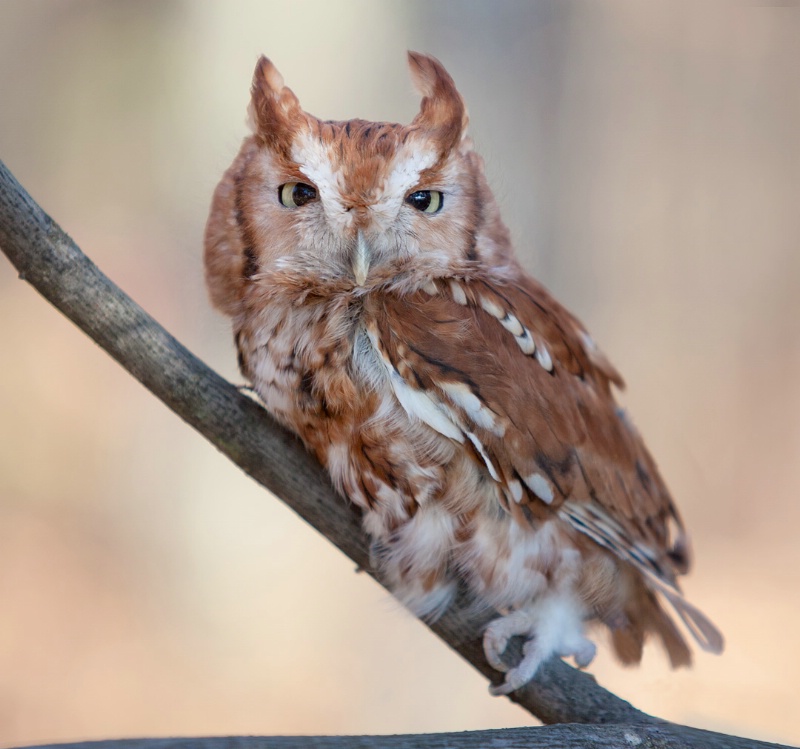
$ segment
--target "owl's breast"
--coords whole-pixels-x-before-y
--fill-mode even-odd
[[[374,409],[374,395],[360,368],[355,365],[355,352],[358,345],[360,321],[359,309],[345,300],[334,300],[299,305],[274,303],[245,316],[235,335],[240,367],[272,414],[301,437],[323,462],[327,443],[348,439],[358,420],[367,418]]]
[[[453,460],[454,445],[423,424],[409,419],[388,381],[387,373],[367,333],[367,322],[361,306],[349,299],[336,299],[301,305],[268,305],[243,318],[235,333],[241,369],[269,410],[282,423],[296,434],[327,468],[335,486],[362,509],[371,511],[377,526],[369,529],[375,535],[389,530],[413,516],[419,507],[439,495],[444,482],[444,467]]]

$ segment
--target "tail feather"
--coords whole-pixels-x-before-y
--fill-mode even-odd
[[[680,591],[657,576],[651,573],[646,575],[648,581],[654,589],[664,596],[702,650],[716,654],[720,654],[724,648],[724,638],[719,630],[701,611],[684,599]]]
[[[644,634],[641,628],[628,624],[624,626],[619,626],[611,630],[612,638],[612,644],[616,655],[625,666],[638,664],[641,660],[643,652]]]
[[[662,607],[653,593],[648,591],[652,600],[655,611],[654,620],[654,628],[662,642],[669,658],[672,668],[690,666],[692,661],[692,654],[681,632],[669,614]]]
[[[680,594],[670,590],[661,590],[663,594],[700,647],[704,650],[718,655],[724,650],[724,639],[721,633],[713,623],[699,610],[683,598]]]
[[[656,595],[642,579],[635,582],[636,591],[629,600],[626,608],[624,624],[612,628],[612,644],[617,657],[626,665],[639,663],[642,656],[643,643],[648,633],[654,633],[661,641],[673,668],[690,665],[692,659],[691,652],[681,632],[667,611],[665,611]]]

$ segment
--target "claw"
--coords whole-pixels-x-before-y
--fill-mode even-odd
[[[489,691],[493,696],[507,695],[528,683],[535,675],[541,665],[549,654],[542,652],[537,646],[536,640],[532,639],[526,642],[523,647],[523,657],[515,667],[507,671],[505,679],[502,684],[490,686]]]
[[[483,646],[488,663],[496,670],[502,672],[508,672],[511,668],[502,658],[510,639],[515,636],[532,637],[532,627],[533,623],[525,610],[516,610],[489,623],[484,633]]]
[[[576,666],[582,669],[587,667],[593,661],[596,654],[596,647],[594,643],[583,637],[583,641],[571,652],[566,655],[573,655]]]
[[[507,672],[509,668],[502,659],[501,655],[507,647],[508,639],[504,637],[490,633],[487,631],[484,636],[483,642],[484,652],[489,665],[496,670],[503,673]]]
[[[488,663],[495,669],[505,674],[505,679],[501,684],[489,686],[492,695],[507,695],[523,686],[533,678],[542,664],[553,655],[564,657],[573,657],[577,666],[582,669],[590,664],[596,654],[596,646],[583,635],[584,620],[581,609],[571,597],[553,596],[526,608],[518,609],[489,623],[484,633],[483,646]],[[502,658],[510,639],[516,636],[524,636],[523,655],[517,664],[511,667]]]

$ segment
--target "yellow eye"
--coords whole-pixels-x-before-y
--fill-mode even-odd
[[[426,213],[433,214],[439,212],[443,206],[443,193],[435,190],[418,190],[407,196],[406,202],[410,205],[419,210]]]
[[[317,197],[317,190],[312,186],[304,183],[296,182],[291,182],[281,185],[278,189],[278,193],[279,199],[282,205],[288,208],[295,208],[300,207],[316,199]]]

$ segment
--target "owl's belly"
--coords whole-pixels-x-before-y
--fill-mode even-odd
[[[272,318],[264,312],[256,325],[243,326],[236,336],[243,370],[271,413],[301,438],[327,469],[336,488],[363,511],[364,526],[371,539],[373,561],[379,573],[400,600],[419,616],[438,617],[450,603],[460,579],[482,603],[501,609],[523,605],[542,593],[553,579],[575,574],[578,557],[559,520],[519,524],[501,505],[499,490],[483,465],[461,445],[405,412],[362,330],[356,325],[342,337],[320,334],[319,325],[331,326],[331,315],[312,309],[311,314]],[[339,321],[336,330],[347,328]]]

